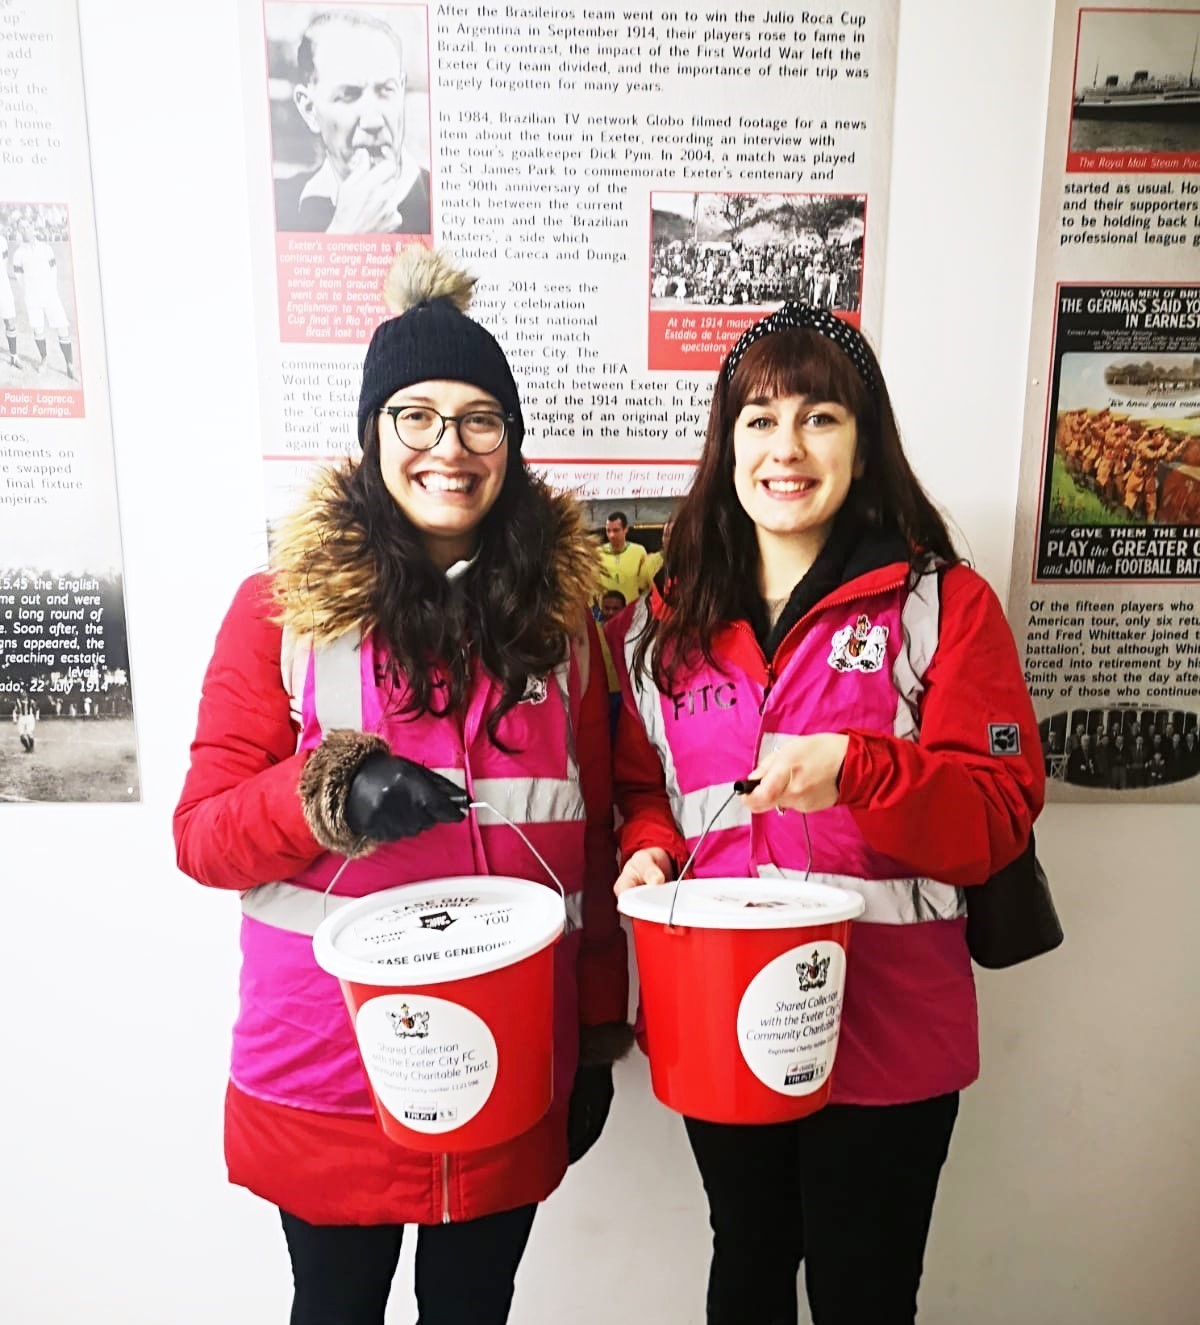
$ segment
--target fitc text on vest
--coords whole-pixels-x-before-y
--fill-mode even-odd
[[[724,682],[717,684],[707,683],[669,697],[675,709],[673,715],[676,720],[686,716],[694,716],[699,713],[707,713],[714,709],[730,709],[737,704],[736,685],[732,682]]]

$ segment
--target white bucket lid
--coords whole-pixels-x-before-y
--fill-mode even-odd
[[[821,876],[826,882],[765,878],[702,878],[656,886],[637,887],[624,892],[618,900],[619,911],[633,918],[667,925],[676,889],[681,889],[672,922],[677,927],[731,930],[793,929],[837,923],[858,918],[866,908],[864,898],[852,888],[854,880],[831,876]],[[832,886],[842,882],[849,886]]]
[[[545,948],[561,934],[566,924],[563,899],[555,889],[527,880],[502,876],[458,876],[403,885],[363,897],[338,908],[321,923],[313,937],[314,956],[322,969],[339,978],[370,985],[406,987],[440,984],[490,972],[513,964]]]

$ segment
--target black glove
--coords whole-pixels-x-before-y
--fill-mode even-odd
[[[572,1164],[586,1154],[599,1138],[608,1116],[613,1095],[612,1064],[579,1066],[576,1074],[569,1102],[567,1127],[568,1161]]]
[[[469,800],[466,792],[445,778],[408,759],[376,751],[366,758],[354,774],[347,793],[345,809],[346,824],[356,835],[378,841],[392,841],[416,835],[439,823],[457,823],[466,816]]]

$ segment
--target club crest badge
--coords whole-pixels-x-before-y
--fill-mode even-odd
[[[815,949],[810,959],[796,963],[799,990],[803,992],[824,987],[827,981],[831,959],[829,955],[821,956]]]
[[[878,672],[884,663],[889,632],[886,626],[872,625],[865,613],[859,615],[854,625],[841,628],[833,634],[828,662],[830,667],[839,672],[858,671],[868,673]]]
[[[548,687],[547,677],[528,677],[525,690],[519,702],[523,704],[541,704],[547,699]]]
[[[412,1013],[407,1003],[403,1003],[398,1011],[388,1010],[386,1014],[391,1023],[394,1034],[399,1038],[426,1038],[429,1034],[429,1011]]]

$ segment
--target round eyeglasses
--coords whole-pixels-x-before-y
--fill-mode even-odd
[[[404,446],[416,451],[431,451],[443,438],[447,425],[455,424],[461,445],[472,454],[485,455],[494,452],[504,443],[510,425],[515,421],[514,416],[491,410],[474,410],[459,416],[446,416],[428,406],[406,405],[382,406],[379,412],[389,417],[397,438]]]

